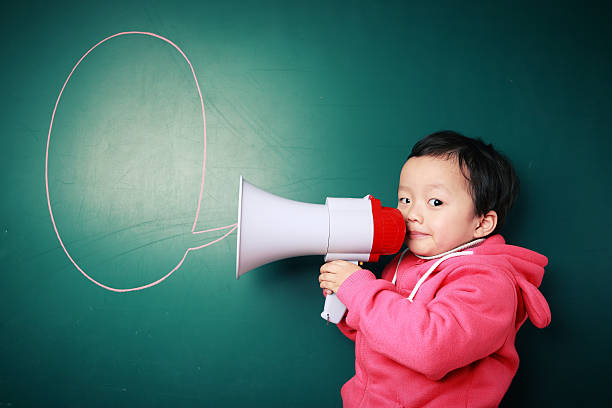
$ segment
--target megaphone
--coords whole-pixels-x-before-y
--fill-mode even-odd
[[[324,205],[299,202],[283,198],[267,192],[249,183],[241,175],[239,190],[236,267],[236,278],[238,279],[247,272],[265,264],[285,258],[308,255],[325,255],[325,262],[339,259],[355,262],[377,262],[380,255],[386,255],[398,252],[404,240],[406,226],[400,211],[394,208],[382,207],[380,201],[369,195],[363,198],[327,198]],[[347,309],[335,295],[327,295],[321,317],[329,322],[337,324],[342,318]]]

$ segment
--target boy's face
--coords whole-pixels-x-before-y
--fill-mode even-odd
[[[469,190],[469,182],[463,175],[455,158],[447,159],[428,156],[410,158],[404,165],[401,171],[398,192],[398,207],[404,218],[407,227],[406,242],[411,252],[417,255],[426,256],[433,256],[450,250],[481,236],[477,230],[483,217],[475,215],[475,208]]]

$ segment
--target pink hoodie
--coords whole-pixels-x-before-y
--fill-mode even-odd
[[[539,329],[550,323],[550,311],[546,301],[538,289],[547,263],[546,257],[530,250],[505,244],[502,235],[494,235],[475,247],[431,260],[421,259],[409,253],[402,257],[398,256],[384,269],[382,279],[377,279],[370,271],[362,269],[352,274],[339,288],[338,297],[349,308],[346,317],[338,326],[344,334],[355,342],[356,374],[342,388],[343,407],[491,407],[499,404],[518,368],[519,359],[514,344],[517,331],[528,316]],[[391,283],[397,270],[397,284]]]

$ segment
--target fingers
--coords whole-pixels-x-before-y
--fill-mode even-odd
[[[331,273],[334,269],[334,268],[331,262],[321,265],[320,272],[322,274],[328,272],[326,273]]]
[[[319,279],[320,287],[323,288],[329,287],[329,286],[332,282],[332,281],[329,277],[328,278],[329,274],[324,273],[320,275],[319,274]]]
[[[319,282],[328,281],[333,281],[333,278],[335,274],[326,272],[319,274]]]
[[[326,263],[321,266],[320,271],[321,273],[326,272],[331,273],[335,273],[344,265],[342,264],[348,263],[347,261],[339,260],[334,260],[336,261],[331,261]]]
[[[321,284],[320,287],[322,288],[325,295],[329,295],[334,293],[337,291],[337,287],[336,290],[335,290],[327,285],[328,284]]]
[[[323,273],[319,275],[319,277],[320,287],[324,288],[325,287],[329,288],[333,290],[337,284],[337,275],[332,273]]]
[[[320,287],[328,291],[328,294],[335,292],[337,284],[333,279],[334,274],[328,273],[321,273],[319,276]]]
[[[319,278],[320,286],[322,288],[329,294],[335,293],[339,288],[338,278],[339,274],[342,270],[343,265],[348,262],[340,260],[337,260],[326,263],[321,266]]]

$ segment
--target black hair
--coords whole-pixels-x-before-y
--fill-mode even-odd
[[[422,139],[415,144],[408,158],[424,156],[429,156],[447,159],[456,159],[464,177],[469,181],[471,195],[475,209],[475,215],[479,216],[484,215],[491,210],[496,211],[498,218],[497,225],[493,233],[498,232],[504,224],[507,214],[518,197],[520,185],[518,177],[509,159],[499,152],[495,150],[491,144],[486,144],[480,139],[473,139],[451,130],[444,130],[432,134]]]

